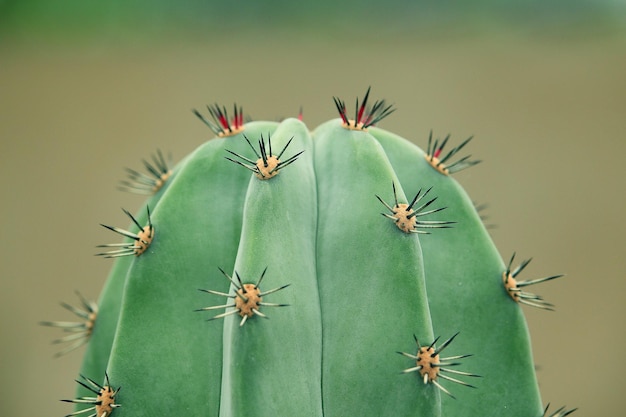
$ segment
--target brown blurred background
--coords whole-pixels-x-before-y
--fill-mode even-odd
[[[181,158],[212,135],[190,110],[211,103],[240,103],[254,119],[275,119],[296,114],[301,104],[310,127],[336,116],[331,96],[338,95],[350,103],[371,84],[373,96],[394,102],[398,110],[380,125],[425,146],[429,129],[440,135],[451,133],[457,140],[476,135],[468,150],[484,163],[455,175],[477,203],[488,203],[492,235],[504,259],[517,250],[518,259],[534,257],[523,278],[566,273],[565,279],[540,285],[536,290],[557,306],[556,313],[526,309],[544,402],[580,408],[576,416],[622,415],[626,368],[621,349],[626,343],[623,327],[626,259],[624,237],[626,126],[626,32],[619,6],[603,14],[582,9],[581,13],[504,8],[502,13],[488,13],[490,1],[480,10],[455,9],[455,1],[435,11],[398,1],[386,12],[359,7],[359,13],[335,9],[326,19],[322,10],[259,11],[219,10],[218,17],[201,8],[183,13],[171,6],[142,18],[137,10],[111,9],[101,12],[58,10],[42,1],[18,2],[0,1],[0,182],[3,195],[0,207],[0,311],[2,342],[0,346],[0,416],[65,415],[71,407],[57,400],[72,397],[82,349],[56,360],[52,357],[59,347],[49,344],[60,332],[37,325],[40,320],[74,320],[73,316],[58,305],[61,300],[76,305],[75,289],[96,300],[112,262],[94,256],[97,244],[108,242],[111,236],[98,223],[124,225],[128,222],[119,207],[137,211],[143,198],[115,190],[125,167],[141,168],[141,159],[159,148]]]

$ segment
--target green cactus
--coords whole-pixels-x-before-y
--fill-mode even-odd
[[[368,106],[369,89],[351,119],[342,100],[334,98],[340,117],[311,130],[297,117],[278,122],[244,121],[242,108],[235,105],[232,119],[224,107],[208,106],[209,118],[195,112],[216,135],[172,168],[160,152],[144,163],[147,174],[132,170],[121,188],[152,195],[135,217],[128,230],[103,225],[124,238],[122,243],[106,244],[101,256],[117,258],[97,306],[81,297],[84,310],[66,306],[84,320],[80,323],[44,322],[72,333],[58,341],[71,343],[62,354],[88,341],[79,382],[74,415],[123,416],[500,416],[538,417],[547,415],[538,390],[527,327],[519,303],[551,310],[551,305],[522,288],[561,276],[522,281],[516,279],[528,261],[516,266],[501,259],[472,201],[450,174],[480,162],[456,155],[472,138],[445,152],[449,137],[433,140],[431,132],[425,152],[405,139],[374,126],[394,110],[382,100]],[[552,415],[564,416],[574,411],[562,408]]]

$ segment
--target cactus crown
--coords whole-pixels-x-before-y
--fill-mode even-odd
[[[517,278],[530,260],[513,269],[514,255],[506,265],[495,248],[477,208],[451,174],[479,163],[470,156],[456,157],[472,137],[445,151],[451,136],[435,140],[431,130],[425,152],[409,141],[376,126],[396,109],[381,99],[369,105],[369,87],[350,117],[344,100],[333,97],[339,116],[310,131],[300,116],[279,122],[244,121],[243,108],[234,104],[232,117],[222,105],[207,106],[210,118],[193,111],[216,135],[172,168],[159,150],[144,166],[148,173],[128,169],[122,189],[151,195],[136,217],[124,209],[131,222],[130,230],[102,225],[125,240],[100,246],[110,250],[97,254],[116,261],[97,305],[82,298],[83,310],[63,305],[85,321],[77,323],[42,322],[74,333],[58,341],[72,343],[62,354],[88,342],[78,387],[75,415],[111,416],[191,415],[196,416],[470,416],[501,415],[525,417],[548,416],[539,395],[526,324],[519,304],[551,310],[553,306],[523,287],[549,281],[562,275],[523,281]],[[565,416],[574,412],[563,407],[550,416]],[[440,335],[452,335],[439,344]]]

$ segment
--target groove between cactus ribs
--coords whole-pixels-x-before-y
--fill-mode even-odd
[[[322,349],[320,352],[320,362],[322,371],[320,374],[321,392],[320,401],[322,413],[322,417],[325,417],[325,408],[323,392],[324,392],[324,375],[323,370],[325,367],[323,351],[324,341],[324,333],[322,330],[321,335],[321,341]],[[316,198],[317,212],[315,235],[315,259],[316,277],[318,276],[319,264],[319,258],[317,253],[318,249],[319,233],[320,211],[318,202]],[[317,179],[317,170],[314,163],[313,166],[313,171],[315,179],[316,196],[319,196],[319,187]],[[321,298],[319,284],[319,280],[316,280],[316,283],[318,291],[318,302],[320,306],[320,312],[323,317],[324,312],[321,308]],[[316,158],[316,154],[315,145],[311,149],[312,158],[315,162]]]

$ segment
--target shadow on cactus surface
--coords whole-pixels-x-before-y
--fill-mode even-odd
[[[383,100],[371,102],[368,91],[352,110],[337,97],[333,98],[340,117],[309,130],[301,115],[280,121],[245,121],[242,107],[207,106],[208,115],[194,111],[216,135],[174,166],[159,151],[143,162],[146,173],[130,169],[122,189],[151,195],[137,216],[125,211],[132,221],[128,229],[104,226],[126,240],[103,245],[111,250],[97,254],[116,259],[97,305],[81,297],[82,309],[66,305],[82,322],[43,322],[71,333],[57,341],[69,344],[60,354],[87,344],[75,399],[64,400],[77,405],[71,415],[116,416],[190,415],[195,416],[567,416],[576,410],[563,407],[551,412],[540,397],[527,327],[520,304],[550,310],[554,307],[526,287],[561,277],[518,279],[529,259],[514,267],[514,254],[506,264],[497,251],[474,204],[451,174],[479,163],[465,152],[471,139],[424,138],[426,152],[400,136],[378,127],[395,109]]]

